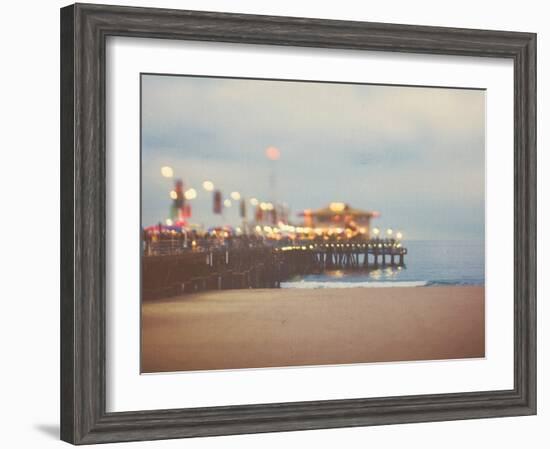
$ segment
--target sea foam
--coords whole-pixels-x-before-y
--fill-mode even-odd
[[[319,281],[300,281],[296,282],[281,282],[281,288],[304,289],[336,288],[372,288],[408,287],[420,287],[429,285],[429,281],[381,281],[359,282],[337,282],[325,281],[327,282]]]

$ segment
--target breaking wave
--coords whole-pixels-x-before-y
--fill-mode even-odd
[[[428,281],[376,281],[354,282],[315,281],[304,281],[290,282],[281,282],[281,288],[315,289],[328,288],[377,288],[382,287],[386,288],[397,287],[419,287],[433,285]]]

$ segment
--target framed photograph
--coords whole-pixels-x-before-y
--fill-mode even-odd
[[[69,443],[80,444],[526,415],[536,414],[536,34],[525,33],[127,7],[77,4],[61,9],[61,438]]]

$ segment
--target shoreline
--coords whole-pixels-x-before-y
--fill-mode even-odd
[[[424,286],[417,287],[318,289],[293,288],[210,291],[159,300],[144,301],[142,305],[142,337],[141,368],[142,373],[296,366],[329,365],[383,362],[476,358],[485,357],[485,337],[484,286]]]
[[[484,287],[484,283],[448,283],[436,281],[360,281],[327,281],[302,280],[298,281],[283,281],[280,288],[287,290],[292,289],[304,289],[313,290],[330,288],[335,289],[360,288],[404,288],[427,287]]]

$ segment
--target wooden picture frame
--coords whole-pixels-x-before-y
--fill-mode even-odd
[[[328,20],[79,4],[61,9],[61,439],[74,444],[82,444],[358,426],[525,415],[536,414],[536,35],[531,33],[461,29]],[[105,49],[107,36],[119,36],[310,47],[510,58],[514,65],[514,388],[510,390],[339,400],[106,413],[105,327],[106,239]]]

